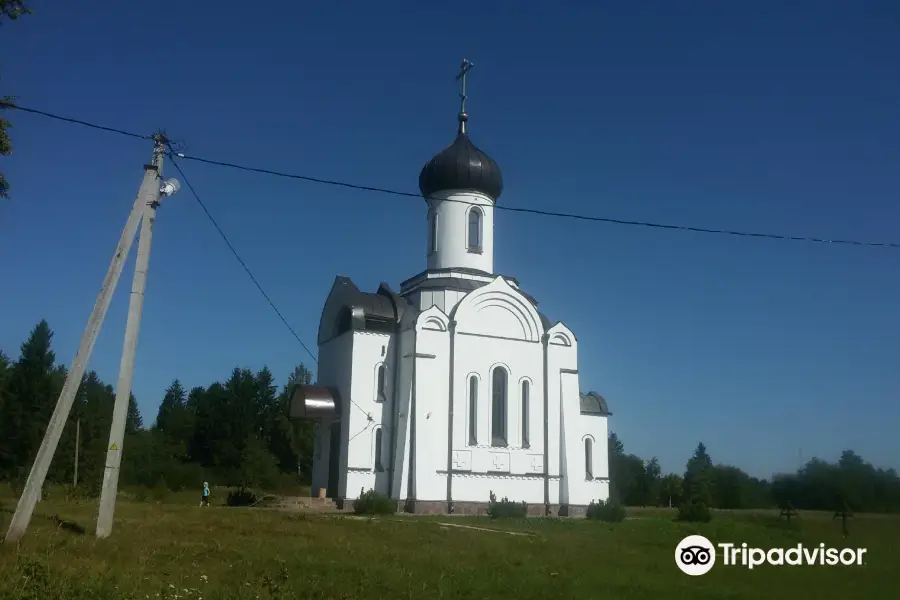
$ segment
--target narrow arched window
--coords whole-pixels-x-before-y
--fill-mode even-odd
[[[382,464],[382,428],[379,427],[375,433],[375,447],[374,451],[375,455],[374,464],[376,471],[381,472],[385,470]]]
[[[482,214],[480,210],[476,208],[472,208],[469,212],[468,217],[468,249],[471,251],[481,251],[482,247]]]
[[[378,368],[377,373],[377,389],[376,402],[385,402],[386,398],[386,369],[384,364],[380,364]]]
[[[437,242],[438,216],[436,212],[432,211],[430,214],[429,233],[429,253],[432,254],[437,252]]]
[[[521,386],[521,421],[522,429],[521,433],[522,437],[522,447],[527,449],[530,445],[529,438],[529,400],[530,389],[528,380],[523,380]]]
[[[501,367],[495,367],[493,371],[492,378],[492,445],[497,446],[507,446],[507,434],[506,430],[507,420],[507,372]]]
[[[585,438],[584,442],[585,452],[585,476],[586,480],[593,480],[592,456],[593,442],[591,438]]]
[[[469,445],[473,446],[477,445],[477,403],[478,381],[477,377],[473,375],[469,379],[469,416],[468,429]]]

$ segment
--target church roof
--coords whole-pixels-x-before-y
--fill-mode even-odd
[[[503,191],[503,180],[499,167],[495,161],[474,145],[467,135],[465,126],[468,116],[463,112],[459,116],[460,126],[456,139],[448,146],[432,158],[423,168],[419,177],[420,193],[427,198],[438,192],[452,190],[470,190],[482,193],[496,201]]]
[[[613,414],[609,412],[606,400],[595,391],[591,391],[586,394],[580,394],[580,410],[581,414],[604,416],[608,416]]]
[[[412,308],[408,301],[391,290],[387,283],[382,283],[374,294],[360,291],[350,278],[337,275],[320,320],[318,339],[320,345],[350,329],[380,331],[389,331],[400,321],[405,311]],[[394,310],[394,303],[396,303],[396,316]]]

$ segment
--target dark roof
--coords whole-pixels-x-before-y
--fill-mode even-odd
[[[320,319],[318,341],[320,345],[342,333],[349,328],[364,330],[373,327],[382,327],[387,323],[399,323],[405,311],[411,307],[408,301],[392,291],[387,283],[382,283],[375,293],[362,292],[347,276],[337,276]],[[397,313],[395,316],[393,302],[397,304]],[[357,324],[352,323],[356,318]],[[359,313],[354,316],[357,309]]]
[[[432,278],[423,280],[421,284],[417,285],[416,290],[439,288],[437,289],[449,289],[461,291],[472,291],[488,284],[486,282],[474,280],[448,277],[442,277],[440,278]]]
[[[581,414],[604,416],[608,416],[613,414],[609,412],[606,400],[595,391],[591,391],[586,394],[580,394],[580,410]]]
[[[450,190],[473,190],[484,194],[496,201],[503,191],[503,180],[499,167],[496,162],[472,143],[465,131],[466,115],[462,114],[460,118],[460,129],[456,138],[451,144],[431,159],[423,168],[419,177],[420,193],[427,198],[438,192]]]
[[[538,311],[538,314],[542,322],[545,332],[552,328],[554,325],[548,317],[542,312]]]
[[[451,277],[450,273],[455,272],[472,275],[488,277],[492,279],[498,275],[483,270],[467,267],[447,267],[439,269],[427,269],[401,282],[401,290],[409,285],[409,283],[417,279],[426,277],[430,274],[447,274],[447,277]],[[519,282],[516,277],[503,275],[504,279],[514,282],[518,286]]]

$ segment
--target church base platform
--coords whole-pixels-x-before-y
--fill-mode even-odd
[[[398,500],[398,511],[418,515],[443,515],[488,516],[488,502],[453,501],[451,514],[447,501]],[[526,516],[533,517],[552,516],[577,518],[585,516],[587,507],[582,505],[560,505],[526,504]]]

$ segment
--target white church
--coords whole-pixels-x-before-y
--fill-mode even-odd
[[[322,312],[318,333],[318,384],[294,388],[290,417],[316,420],[312,487],[343,505],[370,488],[397,500],[399,509],[416,513],[484,514],[491,494],[527,504],[529,515],[580,515],[590,502],[609,498],[607,402],[596,392],[580,393],[577,337],[563,322],[553,322],[537,309],[537,300],[522,290],[516,278],[494,273],[494,210],[504,186],[498,164],[472,143],[466,131],[465,74],[470,63],[464,61],[462,105],[456,139],[423,167],[418,182],[427,207],[427,269],[401,283],[397,293],[383,282],[374,293],[360,291],[348,277],[336,277]]]

